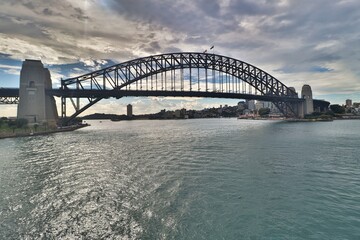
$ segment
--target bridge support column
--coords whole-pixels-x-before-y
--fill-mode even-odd
[[[299,118],[304,118],[305,114],[304,113],[304,102],[299,102],[297,103],[296,104],[296,108],[294,109],[297,109],[297,113]]]
[[[301,93],[301,98],[305,99],[304,104],[302,105],[304,105],[303,109],[304,115],[313,113],[314,111],[313,100],[312,95],[312,91],[310,86],[308,85],[303,85]]]
[[[58,115],[54,97],[46,94],[46,90],[52,89],[52,84],[49,70],[43,66],[40,60],[25,60],[23,63],[20,75],[19,100],[17,115],[18,118],[22,118],[27,119],[30,124],[46,124],[49,126],[56,126],[58,119]]]

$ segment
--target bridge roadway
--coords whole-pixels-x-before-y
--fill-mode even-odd
[[[65,90],[59,89],[54,89],[50,90],[47,90],[48,94],[53,96],[60,97],[87,98],[111,98],[109,97],[119,98],[129,96],[133,96],[137,97],[144,96],[159,96],[188,97],[204,97],[217,98],[240,99],[252,100],[269,101],[280,101],[297,102],[301,102],[305,99],[298,98],[294,98],[275,96],[248,94],[231,93],[211,92],[183,91],[160,91],[138,90],[104,90],[100,91],[96,90],[77,90],[69,89]],[[19,88],[0,88],[0,98],[19,98]],[[314,106],[319,106],[322,108],[331,104],[327,101],[323,100],[314,99]]]
[[[51,89],[53,90],[48,90],[48,94],[59,97],[90,98],[111,98],[109,97],[119,98],[129,96],[136,96],[138,97],[143,96],[147,97],[150,96],[161,97],[159,96],[167,97],[165,96],[178,97],[196,97],[219,98],[242,99],[269,101],[281,102],[285,101],[290,102],[302,102],[304,99],[297,98],[285,97],[270,95],[241,94],[239,93],[228,93],[208,91],[209,92],[193,91],[164,91],[156,90],[158,91],[148,90],[120,90],[116,89],[110,90],[82,90],[68,89],[64,90],[60,89]]]
[[[58,89],[47,90],[47,92],[50,95],[58,97],[89,98],[109,98],[111,97],[118,98],[130,96],[145,97],[153,96],[158,97],[162,96],[163,97],[169,96],[174,97],[197,97],[220,98],[236,99],[257,100],[275,102],[280,102],[284,101],[291,102],[301,102],[305,99],[297,98],[276,96],[274,95],[260,95],[250,94],[230,93],[216,92],[210,91],[206,92],[192,91],[168,91],[136,90],[120,90],[116,89],[108,90],[94,90]],[[0,88],[0,97],[19,97],[19,88]]]
[[[17,88],[0,88],[0,97],[19,97],[19,89]]]

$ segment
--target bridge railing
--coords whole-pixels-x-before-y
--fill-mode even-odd
[[[0,88],[0,104],[18,104],[19,100],[19,89],[15,88]]]
[[[0,97],[0,104],[18,104],[19,102],[19,97]]]

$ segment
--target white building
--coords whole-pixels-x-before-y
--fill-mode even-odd
[[[247,100],[248,109],[252,111],[256,109],[255,106],[255,100]]]

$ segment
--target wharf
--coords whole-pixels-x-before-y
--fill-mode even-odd
[[[44,131],[32,132],[8,133],[10,132],[0,133],[0,139],[8,138],[27,137],[35,136],[52,134],[55,133],[73,131],[90,125],[88,124],[80,124],[76,125],[68,126],[64,127],[60,127],[56,129],[48,130]]]

